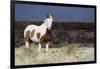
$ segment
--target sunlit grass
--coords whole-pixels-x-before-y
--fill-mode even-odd
[[[34,44],[33,43],[29,49],[25,48],[25,46],[19,47],[20,48],[15,48],[15,64],[18,65],[26,65],[30,64],[28,65],[33,64],[41,64],[56,63],[70,62],[74,62],[87,61],[93,61],[94,59],[94,48],[92,47],[80,47],[80,44],[69,44],[65,43],[64,46],[57,48],[49,48],[48,55],[46,55],[45,48],[43,48],[41,49],[41,53],[38,54],[37,50],[38,46]]]

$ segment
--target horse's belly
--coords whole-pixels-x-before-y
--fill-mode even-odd
[[[31,40],[34,42],[39,42],[39,40],[36,36],[32,36],[34,37],[31,37]]]

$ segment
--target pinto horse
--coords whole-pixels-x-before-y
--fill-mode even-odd
[[[24,33],[24,38],[26,47],[29,48],[30,41],[38,43],[38,52],[40,52],[42,44],[45,44],[46,47],[46,51],[47,53],[48,49],[50,42],[52,36],[51,31],[53,19],[53,16],[49,14],[42,24],[40,26],[34,25],[29,25],[25,28]]]

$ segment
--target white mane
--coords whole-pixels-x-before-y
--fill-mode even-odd
[[[48,19],[44,19],[44,23],[50,31],[51,27],[52,29],[52,23],[53,19],[51,18],[46,18]]]

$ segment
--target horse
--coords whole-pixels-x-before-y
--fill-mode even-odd
[[[46,16],[48,17],[45,19],[44,18],[44,22],[40,25],[39,26],[32,24],[33,25],[29,25],[25,28],[24,33],[24,39],[26,48],[29,48],[29,46],[31,42],[35,42],[38,43],[38,52],[40,52],[42,44],[45,44],[46,48],[46,52],[48,52],[48,50],[50,43],[52,35],[51,32],[52,24],[53,20],[53,16],[50,14]]]

